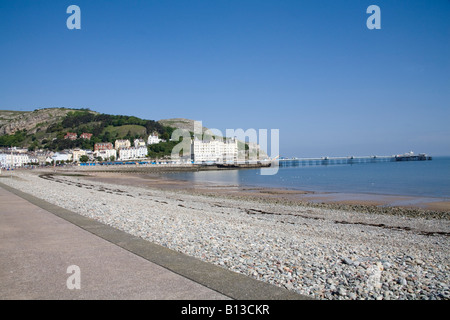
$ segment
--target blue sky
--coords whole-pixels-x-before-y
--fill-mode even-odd
[[[0,109],[19,110],[32,110],[43,107],[86,107],[99,112],[133,115],[154,120],[179,117],[201,120],[204,126],[221,129],[280,129],[280,154],[288,156],[390,155],[409,151],[424,152],[434,155],[450,155],[450,1],[442,0],[426,1],[342,1],[209,0],[109,1],[24,1],[0,1]],[[370,30],[366,27],[367,7],[374,4],[381,8],[381,30]],[[81,8],[81,30],[68,30],[66,8],[73,3]]]

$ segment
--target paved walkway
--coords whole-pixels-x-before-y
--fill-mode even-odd
[[[95,299],[99,300],[114,299],[122,300],[129,299],[189,300],[242,299],[301,299],[305,297],[198,260],[146,241],[26,194],[2,184],[0,179],[0,299]],[[66,282],[70,276],[69,284],[76,284],[75,273],[67,273],[68,266],[79,266],[79,279],[80,289],[69,289]]]
[[[5,299],[225,299],[225,296],[153,263],[91,233],[53,214],[34,205],[0,187],[0,298]],[[69,283],[73,285],[77,284],[74,270],[67,274],[67,268],[73,264],[79,267],[79,290],[75,288],[71,290],[67,287],[67,279],[71,277]]]

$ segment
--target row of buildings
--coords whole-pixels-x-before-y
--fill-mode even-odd
[[[30,152],[26,149],[10,148],[11,149],[0,150],[0,167],[7,168],[21,167],[25,165],[38,165],[68,162],[81,162],[82,156],[85,156],[91,161],[99,160],[104,161],[112,161],[117,160],[121,161],[136,160],[141,160],[147,158],[148,153],[147,144],[152,144],[164,141],[152,134],[146,142],[142,139],[135,139],[132,147],[130,140],[116,140],[114,144],[110,142],[98,143],[94,144],[94,150],[73,149],[59,152],[43,151]],[[238,149],[244,145],[239,145],[239,141],[235,138],[202,140],[195,138],[191,141],[189,154],[176,161],[195,163],[235,163],[245,160],[249,155],[247,151]],[[255,145],[255,148],[259,150],[259,146]]]
[[[37,157],[30,154],[26,152],[22,152],[22,149],[18,150],[11,149],[7,150],[0,151],[0,168],[13,168],[22,167],[28,164],[39,164],[39,160]]]
[[[94,134],[88,133],[82,133],[79,137],[77,133],[71,132],[67,132],[65,136],[64,135],[64,139],[75,140],[79,138],[82,139],[90,140],[93,135]],[[160,139],[158,135],[154,133],[148,136],[147,143],[148,145],[155,144],[162,142],[166,142],[165,141],[164,139]],[[131,147],[131,144],[129,140],[125,139],[123,140],[116,140],[115,144],[115,148],[117,149],[121,147]],[[138,141],[137,143],[141,146],[145,146],[146,144],[144,140],[142,139],[135,139],[136,140],[134,142],[136,146],[136,141]]]
[[[17,168],[27,166],[35,166],[56,163],[67,162],[71,162],[76,156],[76,150],[67,150],[60,152],[56,152],[40,150],[31,152],[26,148],[21,148],[14,147],[10,148],[0,149],[0,168]]]
[[[110,161],[119,160],[123,161],[143,159],[146,158],[148,153],[147,144],[155,144],[166,141],[162,139],[155,133],[148,137],[147,142],[143,139],[135,139],[132,147],[130,140],[115,140],[114,146],[111,142],[101,143],[96,143],[93,150],[86,150],[78,148],[56,152],[46,151],[42,150],[34,152],[30,152],[25,148],[8,148],[0,150],[0,168],[16,168],[28,165],[41,165],[68,162],[80,162],[81,156],[86,156],[91,161],[97,160]],[[75,133],[71,132],[67,132],[63,139],[75,140],[79,138],[90,140],[93,135],[89,133],[84,133],[79,136]]]
[[[138,159],[142,159],[146,157],[148,153],[147,144],[143,139],[135,139],[132,147],[130,140],[126,139],[121,140],[115,140],[114,146],[111,142],[97,143],[94,146],[94,157],[97,158],[99,157],[105,160],[111,160],[115,159],[124,161],[129,160]],[[158,143],[165,140],[159,139]]]

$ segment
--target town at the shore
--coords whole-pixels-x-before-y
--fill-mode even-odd
[[[175,160],[170,158],[170,156],[159,159],[151,158],[148,153],[148,147],[166,141],[158,136],[157,131],[149,135],[147,139],[142,138],[130,139],[118,139],[113,142],[103,142],[95,143],[93,150],[78,148],[69,149],[58,151],[46,150],[42,149],[30,151],[26,148],[14,147],[4,148],[0,150],[0,167],[4,169],[10,169],[24,167],[65,165],[69,164],[74,165],[91,165],[96,163],[109,164],[118,164],[129,163],[139,161],[139,163],[162,164],[172,163],[173,164],[216,164],[220,163],[233,164],[248,159],[249,151],[259,155],[260,151],[259,145],[255,143],[247,143],[246,148],[239,144],[239,140],[235,138],[219,139],[203,139],[193,138],[190,142],[190,149],[187,156],[186,155]],[[63,138],[68,140],[84,139],[91,140],[92,133],[83,133],[80,135],[74,132],[67,132]]]

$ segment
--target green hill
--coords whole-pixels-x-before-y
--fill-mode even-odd
[[[127,136],[138,136],[142,138],[146,136],[148,136],[146,127],[145,127],[141,125],[133,125],[129,124],[131,125],[124,125],[115,127],[111,125],[105,128],[104,129],[102,133],[103,135],[108,134],[112,137],[115,138]]]
[[[173,129],[154,120],[141,119],[133,116],[113,115],[100,113],[86,109],[48,108],[27,112],[0,110],[0,147],[26,147],[31,150],[40,149],[60,150],[79,147],[87,149],[93,149],[94,144],[98,142],[110,142],[114,143],[115,139],[130,139],[141,138],[145,139],[155,131],[164,139],[169,139]],[[76,140],[63,139],[67,132],[77,133],[78,137],[83,133],[91,133],[93,137],[89,140],[77,138]]]

